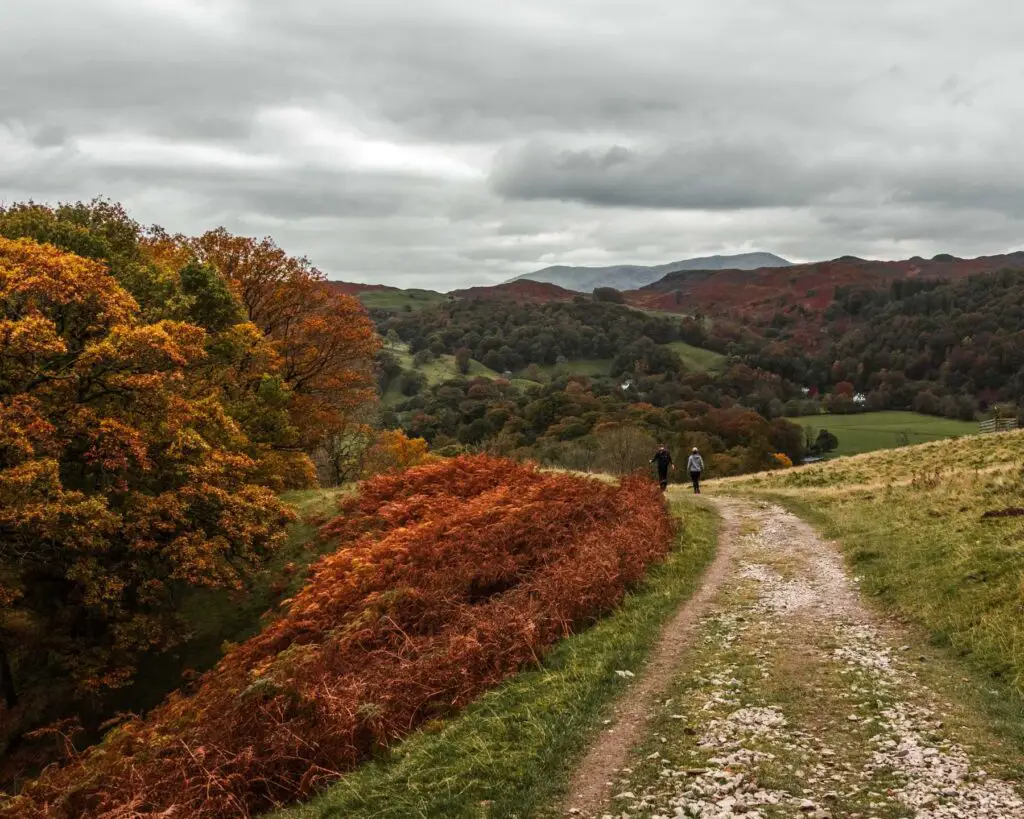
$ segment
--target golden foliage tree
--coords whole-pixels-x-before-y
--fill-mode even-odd
[[[217,338],[198,325],[176,320],[147,321],[138,303],[102,264],[33,241],[0,239],[0,673],[7,717],[2,720],[5,737],[25,726],[19,715],[46,713],[46,705],[128,682],[140,652],[167,647],[184,634],[175,612],[181,591],[194,586],[240,588],[280,543],[291,513],[260,480],[260,466],[240,416],[246,376],[261,384],[276,352],[262,349],[263,338],[245,323],[227,326]]]
[[[367,452],[364,467],[364,475],[368,477],[388,472],[401,471],[430,462],[435,456],[430,455],[427,441],[422,438],[410,438],[401,430],[382,430]]]

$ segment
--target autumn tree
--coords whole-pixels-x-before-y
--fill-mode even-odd
[[[180,300],[173,271],[158,266],[143,252],[140,243],[146,232],[121,205],[102,199],[96,199],[90,202],[65,203],[55,207],[31,202],[0,206],[0,236],[11,239],[26,238],[54,246],[84,258],[103,262],[117,281],[138,303],[144,316],[150,319],[169,318],[187,319],[183,314],[186,304]]]
[[[260,464],[261,481],[274,489],[300,488],[315,483],[316,477],[312,462],[301,446],[300,435],[292,420],[293,392],[284,379],[284,362],[271,341],[252,323],[230,282],[211,264],[202,262],[182,238],[173,236],[158,227],[143,228],[119,205],[100,199],[88,203],[62,204],[54,207],[32,203],[16,204],[0,210],[0,235],[49,243],[63,250],[103,263],[113,277],[139,303],[141,321],[176,320],[206,329],[205,355],[190,365],[184,383],[196,387],[198,392],[217,390],[225,411],[242,429],[249,441],[246,453]]]
[[[184,243],[200,263],[212,265],[230,282],[246,311],[247,317],[272,343],[282,361],[281,374],[285,386],[294,395],[288,409],[298,433],[298,444],[309,452],[325,445],[333,437],[345,433],[375,398],[373,362],[380,343],[370,319],[356,298],[331,291],[324,277],[307,259],[289,256],[268,238],[261,240],[235,236],[221,228]]]
[[[233,398],[211,376],[218,372],[226,381],[233,362],[259,352],[262,338],[248,323],[232,324],[219,308],[211,311],[211,325],[226,326],[215,342],[234,348],[217,362],[209,331],[197,325],[168,319],[148,323],[138,302],[101,263],[28,240],[0,239],[0,669],[6,709],[0,743],[14,736],[31,721],[52,713],[54,707],[130,681],[139,654],[168,647],[186,634],[176,612],[182,592],[191,587],[241,588],[281,542],[290,511],[259,480],[260,463],[251,456],[252,441],[227,408]],[[259,369],[259,360],[244,363],[248,373]]]
[[[387,472],[404,470],[427,463],[431,458],[427,442],[421,438],[410,438],[401,430],[385,430],[380,432],[367,453],[363,473],[367,477]]]

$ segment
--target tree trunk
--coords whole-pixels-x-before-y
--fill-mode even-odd
[[[12,709],[18,704],[18,698],[12,671],[7,652],[4,648],[0,648],[0,694],[3,698],[5,705],[8,709]]]

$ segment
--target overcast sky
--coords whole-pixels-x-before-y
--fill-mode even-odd
[[[1024,3],[1010,0],[435,0],[0,0],[0,200],[70,201],[102,195],[124,202],[140,221],[194,233],[222,224],[234,232],[272,236],[290,252],[307,255],[332,278],[446,289],[501,280],[551,264],[659,263],[709,253],[766,250],[800,261],[852,254],[875,258],[1004,252],[1024,244]]]

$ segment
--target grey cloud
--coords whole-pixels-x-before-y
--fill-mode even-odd
[[[494,0],[378,0],[371,2],[248,0],[5,0],[0,6],[2,94],[0,98],[0,198],[73,199],[105,194],[123,200],[141,220],[195,233],[219,223],[239,232],[272,233],[288,250],[308,255],[333,276],[442,287],[497,281],[550,264],[658,263],[688,255],[763,249],[794,258],[998,252],[1017,245],[1024,226],[1024,157],[1017,146],[1024,121],[1017,85],[1024,68],[1018,37],[1024,26],[1024,5],[1007,0],[987,0],[982,15],[970,0],[893,0],[887,3],[727,0],[526,0],[508,5]]]
[[[842,188],[845,179],[838,169],[803,165],[798,157],[781,148],[771,149],[755,144],[716,143],[648,150],[612,146],[585,150],[559,150],[545,144],[533,144],[500,156],[490,179],[496,194],[512,199],[552,199],[578,201],[598,206],[722,210],[809,205],[817,199]]]

